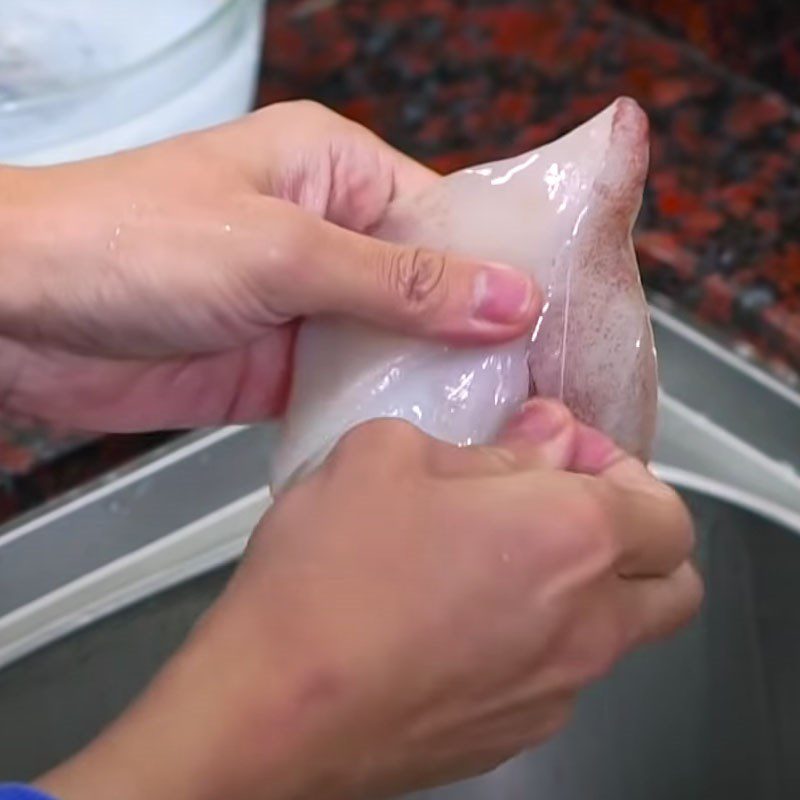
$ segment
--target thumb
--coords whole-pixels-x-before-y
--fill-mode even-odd
[[[575,449],[579,424],[567,407],[553,399],[535,398],[527,402],[499,436],[495,447],[503,450],[512,455],[515,464],[522,469],[538,468],[563,470],[569,467]]]
[[[493,444],[462,447],[437,442],[433,452],[429,455],[438,473],[452,477],[500,476],[540,469],[562,470],[567,468],[573,453],[578,424],[567,408],[557,401],[536,398],[527,402],[508,424]]]
[[[283,280],[272,281],[270,305],[289,317],[333,313],[347,315],[404,333],[465,344],[507,340],[523,333],[532,325],[541,308],[541,293],[529,277],[509,267],[416,247],[387,242],[341,228],[286,204],[284,218],[296,232],[289,236],[290,247],[276,249],[284,264],[277,265],[276,273]]]

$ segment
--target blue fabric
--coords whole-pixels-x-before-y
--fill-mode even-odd
[[[57,800],[37,790],[23,785],[15,784],[0,784],[0,800]]]

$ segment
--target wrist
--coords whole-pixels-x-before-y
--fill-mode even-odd
[[[81,754],[42,778],[36,786],[62,800],[202,800],[314,800],[347,796],[337,789],[338,776],[325,773],[326,725],[316,725],[319,714],[307,703],[308,685],[291,669],[241,656],[253,647],[252,642],[236,641],[235,633],[224,631],[207,642],[204,634],[177,654],[141,699],[121,719]],[[280,653],[280,644],[270,641]]]

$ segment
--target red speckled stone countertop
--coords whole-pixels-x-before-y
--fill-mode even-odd
[[[621,94],[635,97],[649,113],[652,125],[652,170],[636,238],[646,287],[728,336],[732,346],[744,345],[788,382],[796,384],[800,363],[800,112],[785,95],[749,82],[718,67],[701,52],[656,31],[640,19],[620,12],[601,0],[311,0],[271,0],[259,103],[297,97],[312,97],[368,125],[398,147],[443,171],[520,152],[545,142],[586,119]],[[98,444],[0,428],[0,513],[0,517],[104,470],[164,437],[113,437]],[[636,0],[617,0],[630,8],[647,4]]]
[[[781,91],[796,102],[800,100],[800,4],[795,0],[613,0],[620,8],[642,16],[662,31],[684,39],[704,52],[713,60],[724,65],[733,72],[755,80]]]
[[[515,154],[554,137],[586,119],[623,93],[637,99],[649,113],[652,125],[652,167],[645,205],[639,222],[637,240],[645,284],[728,333],[732,340],[747,340],[788,379],[800,366],[800,115],[787,99],[721,71],[692,49],[668,39],[601,2],[582,0],[486,0],[477,3],[442,0],[324,3],[275,1],[261,102],[297,96],[314,97],[365,123],[401,148],[445,171],[476,161]]]

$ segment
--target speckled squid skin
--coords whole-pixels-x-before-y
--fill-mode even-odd
[[[276,492],[320,462],[344,432],[367,419],[390,417],[405,419],[439,439],[461,445],[489,442],[534,389],[535,394],[563,399],[579,418],[611,435],[621,446],[645,460],[649,458],[655,426],[657,379],[652,333],[630,234],[641,203],[648,162],[648,119],[634,101],[622,98],[592,120],[551,144],[512,159],[464,170],[441,180],[421,196],[396,203],[374,234],[384,239],[458,251],[479,258],[509,264],[533,274],[545,292],[544,310],[532,334],[504,345],[478,348],[453,348],[383,332],[348,320],[318,319],[306,321],[298,338],[294,381],[282,438],[273,467],[273,488]]]
[[[580,419],[610,435],[622,448],[648,462],[655,434],[658,381],[653,335],[632,239],[632,229],[640,209],[648,167],[648,121],[643,111],[632,100],[622,99],[615,104],[611,138],[601,170],[592,188],[579,234],[575,238],[558,282],[559,290],[569,293],[545,316],[539,336],[530,349],[531,370],[538,394],[561,398]],[[565,343],[559,359],[555,357],[560,339]]]

